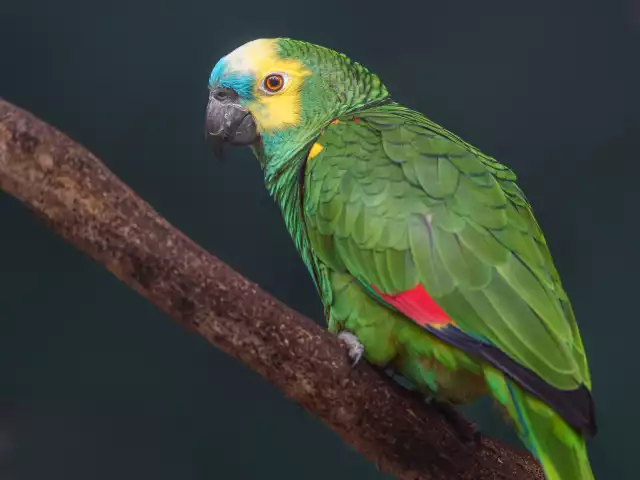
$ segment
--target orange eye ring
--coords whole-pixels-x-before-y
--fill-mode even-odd
[[[264,80],[264,88],[267,92],[272,93],[278,92],[283,88],[284,84],[284,79],[282,75],[278,74],[269,74]]]

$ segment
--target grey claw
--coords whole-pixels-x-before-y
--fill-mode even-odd
[[[364,354],[364,345],[360,343],[358,339],[355,335],[347,331],[343,331],[338,334],[338,338],[345,342],[348,348],[348,353],[349,357],[352,361],[352,368],[356,366],[357,364],[362,358]]]

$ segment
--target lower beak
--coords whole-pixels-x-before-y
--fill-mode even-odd
[[[238,103],[239,98],[235,90],[224,88],[213,88],[210,92],[206,113],[205,128],[205,137],[210,143],[214,153],[218,158],[222,157],[224,144],[228,143],[235,146],[246,146],[257,142],[259,138],[255,122],[249,111]]]

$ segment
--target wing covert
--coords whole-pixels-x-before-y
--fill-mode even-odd
[[[324,147],[319,155],[308,161],[305,178],[305,219],[312,244],[322,260],[337,271],[348,271],[372,292],[392,296],[421,286],[454,323],[444,331],[425,326],[435,334],[461,348],[492,348],[517,365],[513,370],[523,367],[560,392],[590,388],[590,378],[582,344],[568,299],[562,287],[544,238],[525,197],[516,184],[513,172],[415,112],[391,104],[359,113],[359,122],[343,119],[327,128],[317,141]]]

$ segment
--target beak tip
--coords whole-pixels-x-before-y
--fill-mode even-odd
[[[224,159],[224,151],[225,141],[223,138],[206,133],[205,136],[205,140],[209,143],[213,153],[215,157],[221,160]]]

